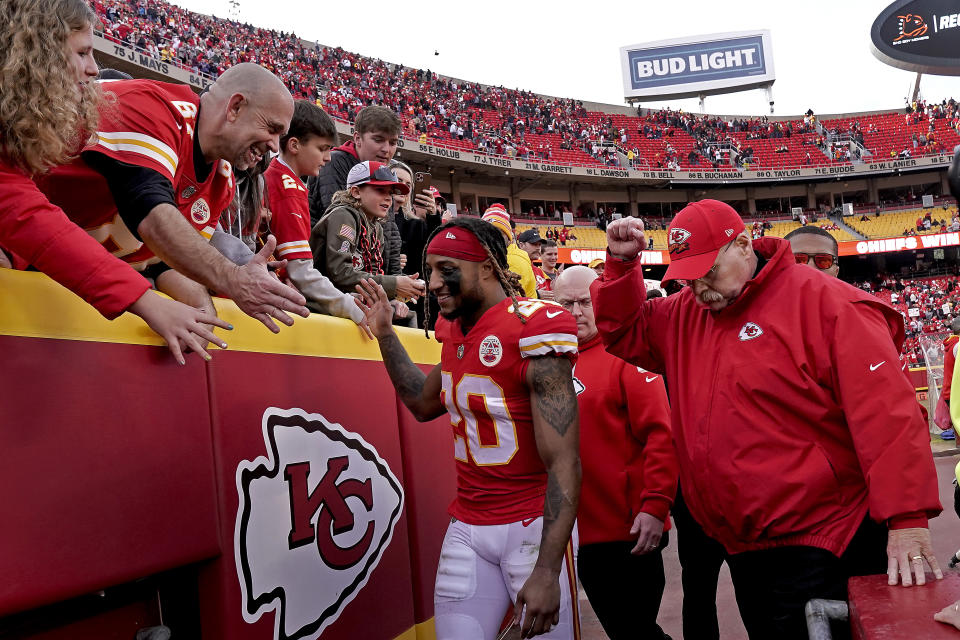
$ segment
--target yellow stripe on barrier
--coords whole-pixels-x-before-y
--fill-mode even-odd
[[[142,345],[163,345],[163,341],[136,316],[125,314],[112,321],[105,320],[95,309],[41,273],[0,269],[0,335]],[[219,316],[234,325],[234,331],[216,331],[228,344],[229,350],[322,357],[369,360],[381,360],[378,344],[366,338],[355,324],[348,320],[315,314],[308,318],[295,317],[294,327],[280,325],[280,334],[273,334],[259,322],[241,312],[231,300],[214,299]],[[425,339],[422,330],[400,329],[396,332],[415,363],[432,365],[440,361],[440,344],[433,339]]]
[[[394,639],[395,640],[436,640],[434,618],[430,618],[429,620],[419,623],[408,629]]]

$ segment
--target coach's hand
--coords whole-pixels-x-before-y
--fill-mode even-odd
[[[613,257],[623,260],[633,260],[646,246],[643,223],[639,218],[626,217],[609,223],[607,227],[607,237],[608,249]]]
[[[306,299],[296,290],[279,281],[268,269],[269,258],[276,247],[276,238],[271,234],[262,249],[248,262],[234,271],[223,293],[235,301],[239,308],[248,315],[260,321],[272,332],[278,333],[279,329],[272,319],[276,319],[289,326],[293,326],[293,320],[286,312],[292,313],[309,318],[309,310],[305,307]],[[284,260],[276,264],[285,264]]]
[[[659,546],[662,535],[664,525],[663,521],[652,515],[644,512],[639,512],[634,521],[629,534],[637,536],[637,543],[631,551],[632,554],[641,555],[655,551]]]
[[[888,585],[894,585],[898,584],[898,573],[904,587],[913,585],[911,573],[911,567],[915,575],[917,585],[925,585],[925,577],[924,560],[926,560],[937,579],[942,579],[943,575],[932,548],[930,533],[928,528],[907,528],[905,529],[891,529],[888,534],[887,552],[888,556]]]
[[[365,318],[373,337],[380,338],[388,337],[393,331],[392,322],[395,310],[382,286],[373,279],[369,278],[361,281],[356,287],[361,299],[356,302],[365,315]]]
[[[515,606],[515,615],[521,622],[521,638],[528,638],[548,632],[553,626],[559,623],[560,596],[559,571],[550,569],[545,567],[535,566],[533,570],[518,594]],[[575,593],[570,595],[575,598]]]

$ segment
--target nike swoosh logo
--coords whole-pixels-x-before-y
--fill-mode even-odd
[[[294,212],[291,212],[292,215],[294,215],[299,218],[303,219],[303,217],[301,215]]]
[[[885,363],[885,361],[881,361],[881,362],[875,365],[871,364],[869,368],[871,372],[876,370]]]
[[[546,314],[548,318],[553,318],[563,312],[561,311],[552,311],[554,312],[547,311]]]
[[[653,377],[648,376],[646,377],[645,378],[646,382],[648,382],[648,383],[653,381],[656,380],[657,376],[651,376]]]

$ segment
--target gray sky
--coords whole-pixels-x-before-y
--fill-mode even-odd
[[[889,0],[807,0],[801,3],[734,0],[650,2],[613,2],[606,0],[550,3],[516,0],[383,2],[376,0],[363,2],[308,0],[239,0],[240,19],[255,25],[296,32],[299,36],[390,62],[425,68],[462,79],[555,95],[616,104],[624,103],[618,47],[675,37],[766,28],[772,31],[776,77],[773,93],[777,115],[798,115],[812,107],[818,114],[902,108],[916,74],[884,65],[869,50],[869,27]],[[755,91],[706,98],[708,113],[764,114],[770,112],[763,91]],[[920,92],[928,101],[960,96],[960,78],[924,76]],[[228,0],[174,0],[177,5],[227,18]],[[650,107],[669,106],[697,112],[697,99],[643,104]],[[388,12],[397,11],[396,20]]]

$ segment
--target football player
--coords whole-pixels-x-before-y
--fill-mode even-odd
[[[444,538],[435,586],[435,620],[438,639],[494,639],[512,599],[523,637],[574,638],[578,631],[577,595],[571,535],[579,499],[580,477],[578,408],[571,374],[577,351],[576,325],[570,313],[554,303],[518,298],[507,271],[506,248],[500,232],[490,224],[473,218],[456,218],[434,231],[426,247],[424,271],[441,310],[434,335],[442,344],[441,363],[426,375],[412,362],[391,326],[393,310],[383,289],[370,279],[358,286],[369,326],[378,340],[384,363],[402,401],[420,422],[450,414],[458,479],[457,495],[449,510],[452,520]]]

